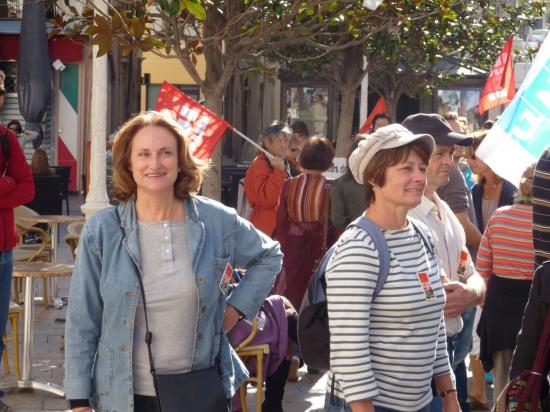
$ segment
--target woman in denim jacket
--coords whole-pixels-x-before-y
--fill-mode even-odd
[[[252,318],[271,289],[275,275],[280,271],[282,257],[278,244],[259,232],[233,210],[209,199],[194,195],[199,188],[204,167],[192,156],[182,128],[170,117],[156,112],[147,112],[128,121],[117,134],[113,149],[116,197],[121,204],[99,212],[88,220],[82,231],[71,285],[66,330],[66,396],[73,411],[107,411],[112,412],[157,411],[156,400],[144,340],[145,329],[143,308],[136,268],[141,272],[146,297],[149,328],[153,334],[152,353],[158,373],[180,373],[213,367],[219,354],[221,379],[228,400],[246,378],[246,370],[232,349],[225,334],[241,317]],[[230,294],[224,271],[238,266],[247,270],[246,276]]]

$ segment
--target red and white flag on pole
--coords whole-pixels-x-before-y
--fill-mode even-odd
[[[494,107],[511,102],[514,97],[516,92],[512,58],[512,48],[513,36],[510,36],[492,68],[482,93],[479,103],[479,113],[482,114]]]
[[[231,125],[172,85],[166,82],[164,82],[160,90],[155,111],[162,111],[166,110],[170,112],[176,120],[183,128],[186,136],[189,140],[190,148],[191,153],[199,159],[206,160],[210,158],[212,153],[223,134]]]
[[[383,97],[380,97],[376,104],[364,123],[360,128],[359,133],[364,134],[369,132],[372,127],[374,117],[378,114],[387,114],[387,108]]]

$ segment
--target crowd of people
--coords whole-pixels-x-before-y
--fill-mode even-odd
[[[145,112],[127,121],[116,134],[113,147],[114,195],[118,204],[97,213],[87,221],[81,235],[70,290],[65,339],[65,390],[71,411],[111,410],[145,412],[165,411],[170,403],[191,404],[203,412],[239,411],[238,388],[256,368],[250,361],[243,365],[234,349],[257,327],[253,343],[270,345],[270,353],[264,366],[265,388],[264,412],[282,412],[286,380],[296,378],[302,350],[297,339],[298,316],[315,266],[332,243],[336,245],[325,275],[330,338],[330,368],[327,379],[325,410],[361,412],[456,412],[488,407],[484,373],[493,371],[495,401],[512,378],[532,365],[550,297],[550,237],[550,146],[537,164],[527,166],[518,189],[497,174],[475,154],[487,130],[470,133],[465,122],[453,114],[415,114],[394,125],[386,114],[377,117],[370,133],[355,137],[347,161],[347,171],[335,181],[324,177],[336,154],[327,136],[310,136],[305,122],[275,122],[260,135],[261,149],[244,177],[244,191],[252,210],[249,222],[232,209],[198,194],[207,165],[194,158],[182,129],[167,113]],[[32,138],[15,122],[7,129],[1,126],[0,223],[0,335],[6,322],[12,267],[11,250],[17,241],[13,227],[13,208],[30,200],[33,193],[32,175],[51,174],[46,152],[36,149],[30,168],[23,156],[24,139]],[[383,245],[352,221],[366,218],[382,231]],[[385,256],[389,256],[387,277],[377,291],[378,276]],[[188,385],[175,392],[167,389],[173,379],[185,379]],[[208,388],[198,386],[203,374],[210,376]],[[470,390],[467,381],[467,362],[474,376]],[[0,399],[0,412],[11,410]],[[0,106],[5,91],[0,81]]]
[[[329,152],[318,152],[314,168],[309,150],[324,141],[323,135],[306,138],[300,151],[296,145],[283,156],[284,147],[294,142],[293,125],[286,129],[278,121],[261,136],[264,150],[253,162],[245,178],[246,195],[253,210],[252,222],[258,227],[256,220],[269,209],[271,226],[265,233],[280,242],[284,258],[272,292],[286,296],[296,308],[300,308],[316,263],[331,243],[338,242],[326,274],[327,297],[331,342],[331,367],[327,389],[326,410],[333,411],[438,411],[488,409],[485,374],[492,371],[494,402],[520,368],[510,368],[514,363],[512,355],[520,332],[534,271],[532,192],[535,164],[526,168],[518,189],[493,171],[475,152],[491,127],[469,133],[465,120],[450,112],[443,115],[422,113],[410,116],[400,125],[390,124],[386,116],[380,116],[380,125],[375,124],[370,134],[355,137],[349,156],[347,172],[334,181],[323,178],[321,163],[330,157]],[[372,298],[380,256],[368,235],[356,226],[347,225],[359,216],[365,216],[381,228],[391,253],[390,275],[379,296]],[[417,227],[427,232],[430,246],[423,245]],[[467,380],[467,363],[474,377],[469,391]],[[537,338],[529,335],[532,353]],[[302,143],[304,125],[297,121]],[[279,147],[267,141],[266,136],[279,141]],[[538,322],[545,312],[537,308]],[[504,397],[499,397],[499,408],[503,408]],[[297,348],[287,356],[299,354],[301,349]],[[525,358],[526,354],[518,352],[515,356]]]

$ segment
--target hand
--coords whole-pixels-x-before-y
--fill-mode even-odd
[[[271,166],[276,169],[284,170],[285,168],[285,166],[284,159],[280,157],[271,157],[270,160]]]
[[[459,282],[453,281],[442,285],[446,293],[446,301],[444,309],[444,316],[452,318],[461,315],[468,307],[474,305],[477,299],[477,294],[473,289],[466,284]]]
[[[457,398],[456,393],[451,393],[453,394],[449,394],[443,398],[443,412],[461,412],[461,408]]]
[[[351,402],[350,405],[352,412],[375,412],[374,406],[371,400],[366,400],[362,401],[359,401]]]
[[[241,314],[231,305],[226,305],[223,322],[223,329],[226,333],[230,331],[236,324],[239,320],[241,316]]]

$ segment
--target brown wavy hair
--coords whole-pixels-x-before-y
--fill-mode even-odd
[[[132,142],[138,131],[147,126],[163,127],[172,133],[177,142],[178,164],[180,170],[174,184],[174,194],[176,198],[182,199],[198,191],[201,185],[204,171],[208,165],[193,157],[190,151],[188,139],[184,134],[183,129],[173,118],[169,113],[163,113],[152,111],[147,111],[137,115],[125,123],[118,131],[113,144],[113,150],[114,200],[125,202],[136,195],[137,187],[130,170],[130,162]]]
[[[48,161],[48,157],[46,151],[38,147],[34,152],[31,161],[31,167],[33,176],[49,176],[53,174]]]

